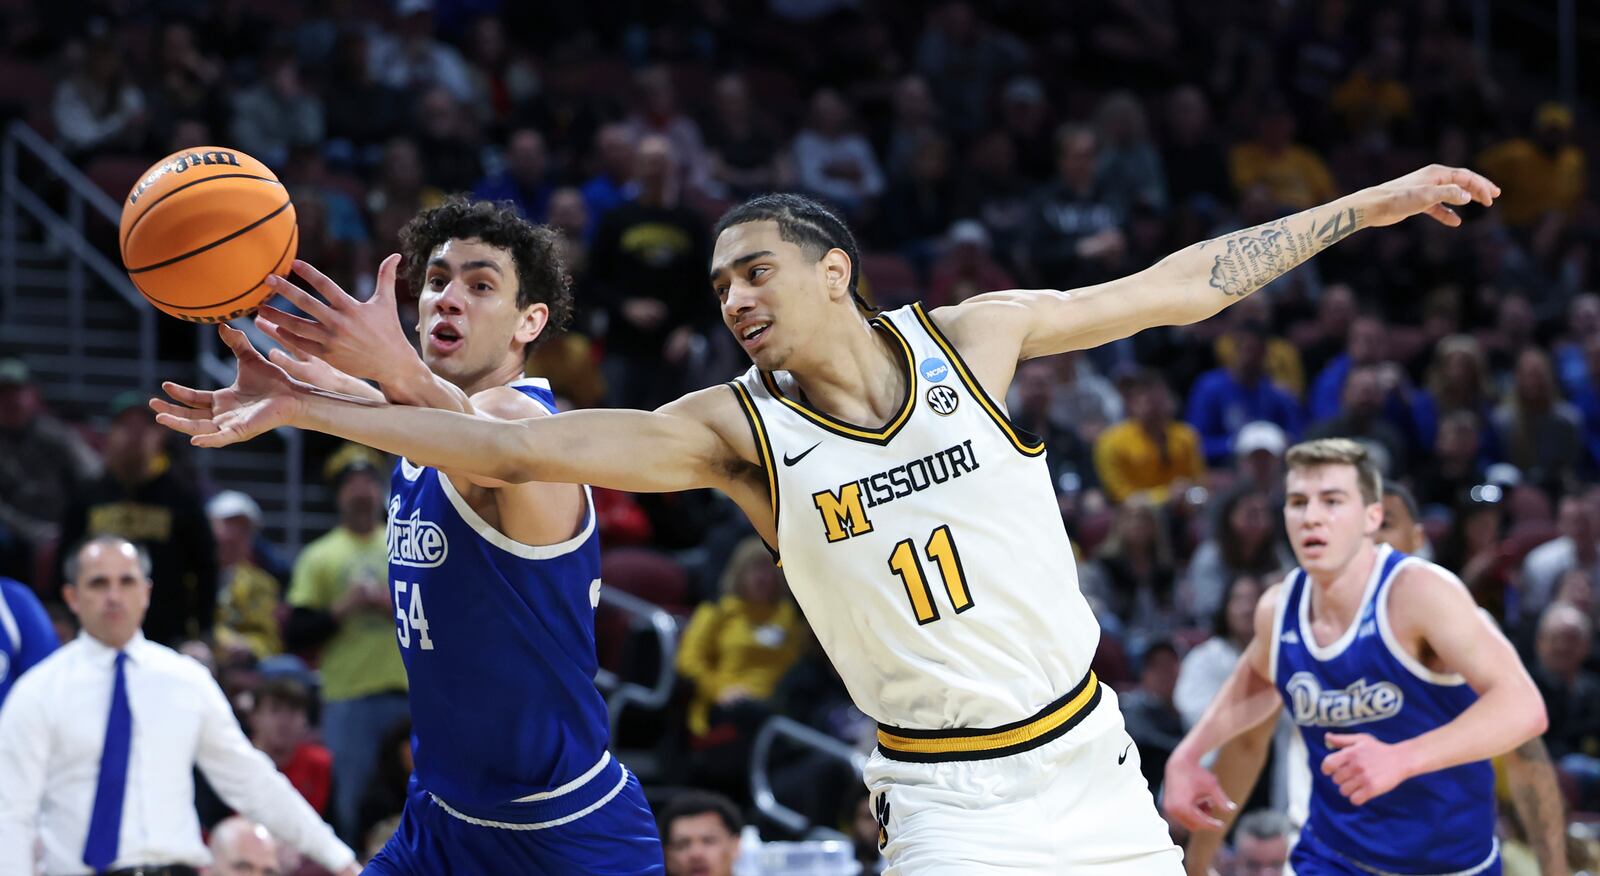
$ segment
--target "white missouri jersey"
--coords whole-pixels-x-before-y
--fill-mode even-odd
[[[751,370],[733,382],[764,457],[775,507],[778,550],[789,586],[858,706],[881,724],[880,747],[915,760],[989,757],[1042,745],[1077,724],[1100,701],[1098,683],[1089,672],[1100,629],[1078,586],[1074,559],[1039,440],[1015,430],[919,304],[874,317],[871,324],[901,352],[909,390],[902,406],[881,430],[849,424],[808,407],[791,375]]]

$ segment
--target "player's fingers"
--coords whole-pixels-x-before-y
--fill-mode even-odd
[[[292,263],[295,273],[305,279],[326,301],[328,306],[337,309],[356,303],[355,299],[346,293],[340,286],[309,263],[296,258]]]
[[[306,319],[268,305],[263,305],[259,309],[255,319],[256,325],[263,328],[267,325],[294,333],[295,335],[323,343],[329,338],[330,331],[324,323],[310,319]]]
[[[188,406],[210,409],[213,402],[213,395],[212,391],[199,390],[169,381],[164,381],[161,388],[170,397]]]
[[[293,332],[270,323],[258,319],[257,324],[260,329],[275,341],[296,354],[303,357],[324,354],[327,347],[319,341],[299,335]]]
[[[1329,748],[1337,750],[1350,746],[1365,738],[1366,734],[1349,734],[1327,733],[1324,738],[1324,742]]]
[[[1422,196],[1424,201],[1431,204],[1444,203],[1455,205],[1463,205],[1472,201],[1472,196],[1464,186],[1453,184],[1446,184],[1423,189]]]
[[[381,298],[388,301],[393,301],[398,270],[402,257],[400,253],[393,253],[384,259],[379,268],[374,293],[375,298]]]
[[[209,419],[212,415],[210,409],[189,407],[158,398],[151,398],[148,403],[149,408],[156,413],[167,413],[187,419]]]
[[[1495,198],[1499,197],[1501,193],[1500,187],[1483,175],[1466,168],[1452,168],[1449,181],[1466,189],[1471,193],[1474,200],[1485,206],[1490,206]]]
[[[261,358],[259,353],[251,344],[244,332],[222,323],[219,327],[219,336],[240,361],[249,361],[255,358]]]
[[[325,293],[323,298],[319,298],[286,279],[275,275],[269,275],[267,282],[272,289],[308,315],[322,322],[329,322],[336,314],[338,301]]]
[[[1442,204],[1436,204],[1424,210],[1424,213],[1439,222],[1449,227],[1458,227],[1461,223],[1460,217],[1450,208]]]
[[[178,432],[194,437],[211,434],[217,431],[215,424],[209,419],[190,419],[165,412],[161,412],[156,415],[157,423]]]

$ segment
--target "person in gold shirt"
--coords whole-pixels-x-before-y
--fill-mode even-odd
[[[1502,183],[1504,195],[1497,203],[1497,212],[1506,224],[1515,227],[1528,226],[1550,212],[1570,214],[1581,199],[1586,187],[1586,167],[1582,150],[1571,142],[1572,116],[1570,109],[1558,103],[1546,103],[1539,108],[1535,117],[1535,130],[1532,137],[1517,137],[1490,147],[1477,158],[1482,170]]]
[[[798,658],[804,633],[803,620],[796,606],[786,598],[783,576],[759,538],[752,536],[739,543],[732,553],[721,578],[722,598],[699,605],[684,631],[678,656],[678,670],[693,683],[695,692],[688,711],[688,728],[695,737],[705,736],[712,726],[714,709],[752,700],[764,700],[772,696],[780,679]]]
[[[1095,467],[1107,497],[1117,504],[1138,493],[1159,504],[1191,485],[1202,481],[1206,472],[1200,437],[1192,427],[1174,418],[1174,404],[1170,390],[1160,375],[1153,371],[1144,371],[1130,379],[1126,389],[1128,418],[1102,432],[1094,444]]]
[[[1273,202],[1283,208],[1299,211],[1330,200],[1338,195],[1331,173],[1326,164],[1313,150],[1294,142],[1294,118],[1287,106],[1275,100],[1262,108],[1256,138],[1233,147],[1229,156],[1230,172],[1235,189],[1241,195],[1256,185],[1264,186]]]
[[[263,515],[259,506],[249,495],[228,489],[218,493],[207,502],[206,511],[216,540],[219,571],[219,585],[215,639],[219,651],[226,653],[245,653],[257,660],[282,652],[282,647],[277,611],[281,596],[280,582],[255,563],[252,555],[253,541]]]

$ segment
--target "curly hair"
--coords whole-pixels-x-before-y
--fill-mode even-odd
[[[529,345],[529,349],[566,328],[572,319],[574,303],[569,277],[559,250],[559,233],[547,226],[534,224],[522,218],[511,202],[489,202],[455,195],[438,206],[422,211],[402,228],[400,237],[404,258],[404,276],[411,288],[421,290],[430,256],[436,248],[453,239],[475,239],[510,253],[518,279],[516,304],[519,309],[542,302],[549,308],[549,319],[544,331]]]

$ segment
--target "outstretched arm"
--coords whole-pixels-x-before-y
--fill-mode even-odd
[[[627,491],[656,492],[726,486],[755,455],[753,439],[739,435],[745,428],[734,395],[722,386],[701,390],[654,411],[594,410],[530,419],[506,421],[440,410],[367,402],[322,391],[297,381],[260,355],[240,332],[223,325],[219,333],[239,359],[239,377],[230,388],[204,392],[169,382],[162,386],[177,403],[152,399],[160,423],[190,436],[192,444],[203,447],[227,446],[283,426],[321,431],[406,457],[416,464],[471,473],[507,483],[585,483]]]
[[[1270,643],[1274,640],[1274,625],[1282,585],[1268,589],[1258,603],[1255,614],[1255,636],[1206,711],[1169,758],[1163,789],[1163,807],[1190,830],[1220,830],[1225,826],[1221,818],[1237,809],[1214,775],[1199,763],[1204,755],[1271,718],[1282,702],[1271,680]]]
[[[1211,768],[1227,800],[1244,800],[1250,796],[1260,776],[1272,745],[1278,718],[1275,713],[1272,717],[1222,745]],[[1184,849],[1185,872],[1191,876],[1206,876],[1210,871],[1214,857],[1237,814],[1237,810],[1226,809],[1215,814],[1222,825],[1218,830],[1194,830]]]
[[[1328,747],[1338,750],[1324,758],[1320,769],[1337,783],[1341,792],[1357,806],[1385,793],[1408,778],[1500,755],[1543,733],[1548,724],[1543,700],[1512,646],[1484,613],[1480,612],[1462,582],[1435,567],[1413,566],[1402,571],[1391,585],[1388,610],[1391,627],[1401,646],[1411,654],[1433,652],[1447,672],[1459,673],[1478,695],[1478,700],[1449,723],[1414,738],[1390,745],[1367,734],[1327,734]]]
[[[1070,291],[1022,290],[988,293],[940,311],[940,319],[969,360],[973,346],[993,347],[993,357],[1014,361],[1098,346],[1155,326],[1189,324],[1210,317],[1360,229],[1390,225],[1422,213],[1446,225],[1457,226],[1461,220],[1450,207],[1475,201],[1488,206],[1501,190],[1484,177],[1469,170],[1434,165],[1300,213],[1190,246],[1135,274],[1103,284]]]
[[[1548,751],[1541,738],[1535,737],[1505,755],[1503,763],[1511,793],[1513,807],[1535,853],[1541,874],[1563,876],[1571,874],[1566,853],[1566,827],[1565,806]]]

